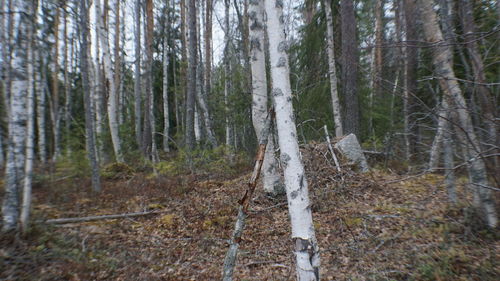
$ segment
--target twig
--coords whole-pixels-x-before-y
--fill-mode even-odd
[[[394,240],[398,238],[398,237],[402,235],[403,231],[402,229],[400,232],[393,237],[389,238],[390,239],[383,240],[370,252],[373,253],[374,253],[379,249],[388,241]]]

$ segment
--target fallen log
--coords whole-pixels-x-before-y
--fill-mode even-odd
[[[160,211],[155,211],[137,212],[131,213],[113,214],[109,215],[91,216],[83,217],[65,218],[51,219],[43,221],[43,222],[51,224],[65,224],[70,223],[85,222],[101,220],[115,219],[144,216],[151,215],[159,214],[169,212],[166,210],[162,210]]]

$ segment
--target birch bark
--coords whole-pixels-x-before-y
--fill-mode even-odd
[[[121,141],[119,135],[119,131],[117,115],[117,98],[116,91],[117,89],[114,78],[111,62],[109,43],[109,33],[104,23],[103,15],[101,9],[100,0],[96,0],[95,3],[98,27],[100,31],[98,40],[99,40],[101,44],[105,78],[109,86],[109,95],[107,103],[108,118],[113,148],[115,156],[117,162],[124,162],[121,149]]]
[[[268,96],[265,59],[264,28],[264,4],[262,0],[257,1],[251,1],[249,4],[249,17],[250,57],[250,63],[252,79],[252,119],[254,128],[257,136],[260,136],[268,113]],[[275,155],[275,151],[273,134],[271,133],[268,138],[263,165],[263,188],[266,193],[276,194],[282,186],[280,176],[278,173],[278,164]]]
[[[134,102],[135,124],[135,134],[137,145],[138,147],[142,147],[142,125],[141,120],[142,116],[141,77],[141,0],[135,0],[135,46],[135,57],[134,68],[135,66],[134,75]]]
[[[335,125],[335,136],[339,137],[343,135],[342,119],[341,114],[341,109],[338,95],[337,84],[336,62],[335,58],[334,49],[334,41],[333,18],[331,8],[332,0],[327,0],[323,2],[325,10],[327,22],[327,39],[326,37],[328,60],[329,71],[330,85],[330,90],[332,105],[333,117]]]
[[[265,0],[265,9],[267,16],[267,30],[269,41],[269,47],[272,83],[272,91],[276,113],[276,120],[282,164],[284,169],[284,174],[287,197],[296,259],[296,268],[297,280],[319,280],[319,250],[315,236],[310,201],[309,203],[308,186],[299,150],[297,138],[295,121],[293,115],[293,111],[287,50],[288,46],[285,36],[283,22],[283,1],[277,1]]]
[[[80,34],[81,38],[80,57],[80,68],[82,76],[82,87],[84,100],[85,114],[85,124],[86,140],[87,154],[91,167],[91,172],[92,188],[94,192],[100,192],[101,188],[99,174],[99,166],[96,155],[96,145],[94,131],[94,125],[92,113],[91,91],[89,75],[90,71],[89,62],[89,48],[88,37],[90,33],[89,28],[88,0],[80,0],[80,10],[81,14],[80,21]]]
[[[496,227],[498,220],[494,201],[491,194],[491,190],[483,187],[489,185],[484,162],[481,156],[481,150],[478,139],[473,129],[472,122],[464,97],[456,79],[451,63],[452,54],[450,48],[446,45],[441,44],[444,42],[442,32],[438,25],[437,16],[433,8],[433,0],[418,0],[420,7],[424,33],[428,42],[435,44],[433,52],[433,64],[439,78],[440,85],[443,90],[445,97],[449,100],[450,108],[457,116],[461,128],[457,128],[457,133],[465,133],[467,141],[463,145],[470,177],[470,181],[475,190],[478,206],[482,211],[489,226],[493,228]]]
[[[11,73],[9,74],[11,81],[10,92],[10,107],[9,111],[7,161],[5,171],[5,192],[2,207],[2,215],[3,223],[2,230],[5,232],[16,230],[18,226],[19,206],[19,193],[24,175],[26,124],[27,119],[26,112],[26,98],[30,81],[28,67],[30,55],[29,54],[29,40],[27,35],[30,33],[30,20],[32,8],[32,1],[16,1],[15,8],[20,11],[26,11],[26,13],[15,13],[13,20],[17,27],[17,31],[12,61]]]

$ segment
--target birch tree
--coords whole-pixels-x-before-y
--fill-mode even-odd
[[[109,86],[109,97],[107,103],[108,118],[114,154],[117,162],[123,162],[123,158],[121,148],[121,141],[119,135],[119,131],[117,113],[117,96],[116,92],[117,88],[115,82],[112,67],[111,57],[109,45],[109,33],[104,22],[104,15],[101,10],[100,0],[96,0],[95,4],[98,28],[100,29],[98,41],[99,40],[101,44],[103,63],[105,76],[105,80]]]
[[[90,71],[89,62],[89,45],[88,38],[90,33],[89,26],[88,0],[80,0],[80,34],[81,38],[80,55],[80,69],[82,76],[82,86],[85,111],[85,133],[87,153],[91,168],[91,173],[92,188],[94,192],[100,192],[101,188],[99,174],[99,165],[96,156],[96,142],[94,132],[94,126],[92,114],[91,91],[89,75]]]
[[[230,21],[229,16],[230,4],[230,0],[224,0],[224,47],[224,85],[224,94],[225,116],[225,144],[228,146],[232,146],[233,142],[233,132],[232,127],[230,123],[229,112],[229,95],[231,92],[231,80],[230,75],[231,71],[230,60]]]
[[[59,80],[58,76],[59,72],[59,36],[60,14],[60,10],[57,4],[56,6],[55,12],[54,27],[54,35],[55,41],[53,46],[52,69],[52,75],[51,79],[52,83],[51,117],[52,121],[53,141],[54,151],[53,158],[54,160],[60,156],[60,128],[59,87]]]
[[[334,49],[334,38],[333,19],[331,7],[332,1],[330,0],[326,0],[322,2],[325,10],[326,17],[327,23],[326,21],[327,35],[326,40],[327,46],[328,64],[329,70],[330,88],[330,92],[332,105],[333,117],[335,125],[335,136],[339,137],[343,135],[343,131],[341,111],[340,103],[338,95],[337,82],[336,63]]]
[[[25,155],[26,123],[27,119],[26,110],[26,99],[29,88],[30,77],[29,68],[30,51],[29,36],[32,24],[32,20],[33,2],[29,0],[15,2],[14,8],[25,13],[15,13],[13,20],[17,29],[13,54],[10,80],[11,78],[10,94],[7,153],[5,172],[5,192],[2,207],[2,215],[3,223],[2,230],[5,232],[16,230],[18,226],[19,208],[19,193],[24,175]]]
[[[265,11],[267,15],[267,30],[269,41],[269,46],[272,86],[272,93],[274,101],[281,159],[284,170],[284,176],[289,210],[296,261],[296,272],[298,280],[319,280],[319,249],[316,241],[308,192],[308,185],[300,155],[295,124],[292,101],[287,50],[288,46],[285,36],[283,22],[283,5],[281,1],[265,0]]]
[[[264,26],[264,5],[263,1],[251,1],[249,4],[249,22],[251,62],[252,88],[252,119],[254,128],[257,136],[260,136],[264,125],[268,110],[268,95],[266,69],[265,61]],[[280,178],[277,167],[278,167],[274,151],[275,151],[273,134],[271,133],[268,138],[263,165],[263,184],[264,190],[268,193],[276,193],[281,185]]]
[[[428,42],[434,44],[432,56],[433,65],[438,76],[440,85],[447,99],[452,110],[456,116],[461,128],[457,129],[457,134],[465,134],[463,148],[466,159],[470,177],[470,181],[475,191],[475,202],[477,206],[482,212],[489,226],[493,228],[497,226],[497,215],[494,201],[491,194],[491,190],[487,188],[489,184],[486,172],[484,161],[481,156],[481,150],[478,139],[472,125],[472,121],[463,95],[458,83],[451,63],[452,59],[452,54],[449,47],[444,42],[442,32],[438,24],[436,12],[433,9],[433,0],[418,0],[420,7],[424,33]]]

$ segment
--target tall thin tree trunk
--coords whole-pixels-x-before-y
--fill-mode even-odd
[[[64,47],[63,54],[64,76],[65,103],[64,110],[65,137],[66,139],[66,149],[69,153],[70,150],[69,137],[70,132],[71,116],[70,110],[72,101],[70,85],[69,76],[69,71],[68,48],[68,44],[70,44],[70,41],[68,37],[68,15],[69,3],[65,3],[65,7],[64,12],[64,34],[63,39]],[[71,42],[72,45],[72,39]]]
[[[225,31],[224,40],[225,47],[224,52],[224,94],[225,116],[225,144],[228,146],[232,146],[233,142],[233,134],[230,117],[229,100],[229,94],[232,92],[231,81],[230,50],[230,31],[229,18],[230,0],[224,0],[225,9],[224,24],[224,33]]]
[[[459,86],[451,63],[452,59],[452,54],[450,48],[446,45],[441,44],[444,42],[442,32],[438,25],[437,16],[433,8],[433,0],[417,0],[421,8],[421,14],[423,25],[423,29],[428,42],[435,44],[433,52],[433,63],[439,79],[440,85],[446,97],[449,100],[450,110],[456,114],[461,128],[457,128],[457,133],[466,135],[466,141],[463,148],[465,152],[466,159],[470,176],[470,182],[474,187],[479,207],[482,211],[489,226],[493,228],[496,227],[498,220],[494,201],[491,194],[491,190],[484,187],[489,185],[484,161],[481,157],[481,148],[477,137],[474,131],[471,118],[464,98],[461,90]]]
[[[100,0],[95,1],[98,26],[100,30],[99,39],[101,44],[103,61],[106,85],[108,85],[109,95],[107,103],[108,118],[113,148],[115,156],[117,162],[124,162],[121,147],[121,140],[119,136],[119,130],[117,116],[117,96],[116,92],[117,88],[115,82],[112,67],[111,57],[109,45],[109,33],[107,28],[107,24],[105,24],[104,19],[105,14],[101,12]]]
[[[123,94],[122,89],[122,80],[121,82],[122,74],[121,70],[122,68],[120,40],[121,42],[121,18],[120,11],[121,9],[120,4],[121,0],[115,0],[115,20],[114,49],[114,77],[115,89],[116,97],[115,95],[116,111],[116,120],[118,128],[123,122],[121,116],[123,116],[122,111],[121,102]]]
[[[444,156],[443,156],[445,172],[445,184],[447,191],[449,200],[452,204],[456,204],[458,200],[455,187],[454,162],[454,151],[453,146],[454,146],[452,138],[452,122],[447,121],[445,126],[443,146],[444,146],[443,152]]]
[[[193,150],[195,145],[194,132],[194,115],[195,107],[196,85],[196,74],[197,52],[197,43],[196,20],[197,22],[196,13],[196,9],[195,0],[188,0],[188,19],[189,39],[189,43],[188,47],[189,51],[188,62],[187,85],[186,110],[186,121],[185,130],[186,128],[185,139],[187,148],[191,151]]]
[[[105,93],[104,92],[105,87],[104,82],[105,79],[103,73],[102,59],[100,43],[101,29],[99,24],[95,24],[95,38],[96,36],[95,45],[95,64],[93,68],[94,73],[93,77],[90,81],[90,85],[93,85],[94,89],[92,92],[93,112],[95,120],[96,140],[97,151],[96,151],[98,159],[104,159],[105,153],[103,140],[104,136],[105,117],[104,100]],[[95,21],[98,22],[98,20],[101,16],[97,8],[97,5],[94,5]],[[102,0],[95,0],[95,3],[99,2]]]
[[[165,152],[169,152],[169,130],[170,126],[169,121],[169,100],[168,102],[169,84],[168,76],[169,74],[168,70],[169,66],[169,43],[170,41],[169,28],[171,24],[171,17],[169,3],[167,0],[164,24],[163,49],[163,87],[162,91],[163,103],[163,134],[162,138],[163,142],[163,149]]]
[[[416,47],[407,45],[406,47],[405,74],[405,88],[403,100],[404,130],[406,157],[407,160],[412,160],[416,153],[416,145],[417,141],[416,139],[418,134],[415,117],[415,97],[417,89],[417,76],[418,62],[417,57],[418,55]],[[412,43],[418,40],[416,25],[415,10],[416,9],[415,0],[404,0],[405,21],[406,35],[406,41]]]
[[[264,5],[263,1],[252,1],[249,6],[249,21],[251,62],[252,86],[252,119],[254,128],[257,136],[261,135],[268,111],[268,96],[265,55],[264,32]],[[278,173],[278,165],[275,154],[274,140],[272,130],[268,138],[263,165],[263,187],[265,192],[273,194],[277,193],[282,186],[280,176]]]
[[[330,90],[334,123],[335,123],[335,136],[339,137],[343,135],[343,130],[342,121],[341,110],[337,87],[337,80],[336,65],[334,49],[334,38],[333,17],[331,8],[332,0],[327,0],[321,3],[324,5],[327,23],[327,39],[326,37],[328,60],[329,71],[330,85]]]
[[[476,87],[484,123],[486,128],[484,140],[487,149],[492,149],[492,154],[500,152],[500,149],[496,145],[499,138],[497,131],[497,127],[495,123],[497,113],[495,107],[495,102],[491,94],[490,90],[486,85],[486,77],[484,63],[480,52],[476,34],[476,29],[473,14],[474,8],[470,0],[461,0],[460,2],[462,25],[463,27],[464,39],[468,53],[472,63],[472,68],[474,75],[474,79],[477,83]],[[497,177],[496,172],[494,167],[500,167],[500,156],[496,156],[492,161],[486,160],[486,164],[492,168],[491,171],[492,176]]]
[[[289,72],[288,55],[286,51],[286,41],[282,19],[283,15],[281,2],[265,0],[265,9],[267,16],[267,30],[269,41],[269,47],[272,83],[273,83],[272,91],[276,113],[276,121],[278,132],[281,159],[284,170],[285,183],[289,210],[296,263],[297,280],[301,281],[308,280],[319,280],[319,249],[316,241],[311,209],[308,192],[308,185],[301,160],[297,138],[295,122],[293,116],[293,110]]]
[[[34,51],[33,53],[34,35],[37,32],[34,29],[36,21],[36,9],[33,2],[29,1],[29,10],[24,11],[30,16],[30,21],[26,22],[27,28],[27,80],[26,107],[27,121],[26,140],[25,155],[24,178],[22,196],[22,203],[20,219],[21,232],[26,233],[28,229],[30,210],[31,212],[32,190],[33,167],[34,157],[35,129],[35,97],[33,80],[34,64]]]
[[[142,123],[141,121],[142,115],[141,78],[141,0],[135,0],[135,60],[134,64],[135,68],[134,75],[134,98],[135,128],[135,134],[136,140],[138,147],[142,148]]]
[[[359,103],[357,89],[357,81],[359,57],[358,52],[358,47],[356,37],[356,21],[353,0],[343,0],[340,2],[341,20],[341,30],[342,34],[341,47],[342,83],[343,81],[342,92],[345,102],[343,128],[345,134],[353,133],[359,137],[360,118],[359,115]]]
[[[39,157],[42,163],[46,163],[47,159],[46,135],[46,131],[45,129],[46,125],[45,120],[46,122],[46,94],[44,85],[46,80],[45,73],[45,60],[40,51],[37,43],[37,48],[35,48],[35,64],[36,62],[35,81],[36,97],[37,101],[36,105],[37,109],[37,120],[38,136],[37,140]]]
[[[25,13],[16,13],[13,19],[16,23],[17,29],[15,44],[13,48],[12,69],[13,75],[9,75],[11,80],[10,108],[9,113],[8,134],[8,145],[7,160],[5,172],[5,183],[2,210],[3,223],[2,228],[4,232],[16,230],[18,226],[19,206],[19,193],[24,175],[26,124],[27,120],[26,109],[26,97],[29,89],[30,75],[28,67],[31,55],[29,53],[29,38],[31,22],[32,2],[28,0],[16,1],[15,8],[19,11],[25,11]]]
[[[91,91],[89,75],[90,70],[89,63],[89,47],[88,38],[90,33],[89,26],[88,0],[80,0],[80,33],[81,37],[80,58],[80,69],[82,76],[82,87],[84,100],[85,114],[85,124],[86,140],[87,154],[91,167],[91,174],[92,188],[94,192],[100,192],[101,188],[99,174],[99,165],[96,156],[96,147],[94,131],[94,124],[92,114]]]
[[[52,63],[53,67],[52,72],[52,107],[51,116],[52,120],[53,142],[54,147],[53,156],[53,160],[55,160],[59,157],[61,153],[60,142],[60,124],[59,91],[59,80],[58,76],[59,72],[59,33],[60,15],[60,11],[59,7],[56,7],[54,25],[54,34],[55,42],[53,48],[54,54],[53,52]]]

